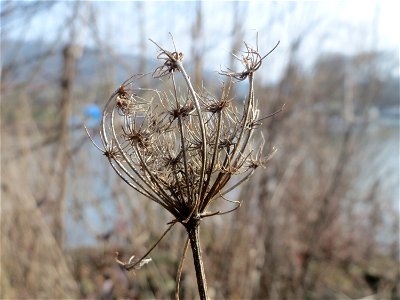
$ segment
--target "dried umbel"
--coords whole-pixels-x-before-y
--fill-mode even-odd
[[[231,201],[234,205],[232,209],[224,212],[209,210],[212,203],[218,199],[226,199],[225,195],[246,181],[258,167],[265,166],[272,153],[262,156],[263,139],[261,134],[253,141],[260,124],[259,111],[254,93],[254,76],[266,56],[262,57],[257,50],[245,44],[245,50],[241,58],[237,57],[243,64],[244,70],[237,73],[230,71],[220,73],[228,80],[221,87],[218,97],[204,89],[195,90],[183,65],[183,54],[176,50],[169,52],[153,42],[161,52],[156,57],[164,62],[151,74],[133,76],[122,84],[110,97],[104,108],[100,134],[103,146],[102,151],[117,174],[136,191],[162,206],[174,216],[167,231],[176,223],[184,224],[188,232],[194,256],[196,250],[201,261],[201,255],[198,244],[198,226],[202,218],[230,212],[239,207],[240,201]],[[244,102],[229,98],[231,85],[241,80],[248,80],[248,93]],[[152,76],[154,80],[166,80],[169,84],[169,88],[157,89],[141,86],[141,79],[145,76]],[[198,282],[204,279],[203,286],[199,288],[201,299],[206,297],[204,272],[202,265],[196,267]],[[123,265],[127,270],[141,264],[143,259]],[[182,76],[180,85],[176,80],[176,76]],[[230,184],[232,177],[238,177]]]

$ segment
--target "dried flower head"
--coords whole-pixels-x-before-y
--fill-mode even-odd
[[[152,89],[140,86],[141,79],[149,74],[141,74],[133,76],[123,83],[110,97],[103,112],[101,136],[105,154],[118,174],[135,190],[166,208],[178,222],[186,223],[193,217],[202,218],[213,201],[226,194],[225,189],[233,175],[243,175],[247,180],[257,166],[268,160],[258,155],[254,159],[253,136],[259,124],[259,111],[254,94],[254,74],[259,68],[266,55],[262,57],[258,51],[258,45],[255,50],[245,43],[245,51],[240,59],[245,69],[240,72],[222,72],[228,79],[228,84],[223,84],[219,97],[204,89],[195,91],[183,66],[183,54],[177,51],[169,52],[155,43],[161,52],[156,57],[164,62],[151,74],[158,79],[166,75],[172,82],[171,90]],[[249,90],[241,112],[228,97],[231,84],[236,80],[243,80],[247,78],[249,82]],[[175,73],[180,73],[185,81],[185,89],[178,88],[175,79]]]
[[[259,113],[254,93],[254,74],[260,67],[265,56],[261,56],[258,51],[245,44],[246,49],[241,58],[237,57],[245,68],[240,72],[229,71],[220,73],[228,79],[228,83],[222,84],[220,95],[215,95],[203,88],[195,90],[183,65],[183,54],[175,49],[171,53],[152,41],[160,51],[157,58],[163,62],[152,74],[153,79],[165,79],[171,83],[169,89],[153,89],[141,86],[141,79],[151,74],[134,75],[126,81],[111,95],[104,108],[100,133],[105,155],[118,175],[135,190],[162,206],[174,216],[171,226],[178,222],[189,228],[196,227],[201,218],[222,214],[225,212],[208,212],[210,204],[219,198],[224,199],[225,195],[249,179],[257,167],[265,165],[271,154],[262,157],[263,143],[257,143],[253,138],[260,124]],[[235,100],[228,97],[232,83],[248,79],[249,89],[243,105],[236,105]],[[184,88],[179,87],[175,78],[182,75]],[[233,211],[240,206],[240,202],[227,200],[236,205],[227,212]],[[241,176],[230,185],[230,179],[235,176]],[[125,267],[133,268],[132,260]],[[259,149],[255,150],[254,145],[258,145]],[[141,259],[136,262],[141,265]]]

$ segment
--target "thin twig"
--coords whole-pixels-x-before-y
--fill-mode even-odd
[[[176,279],[175,298],[177,300],[179,300],[179,294],[181,277],[183,268],[184,262],[186,255],[189,243],[189,238],[186,238],[186,242],[185,242],[183,251],[181,257],[179,265],[177,272]]]
[[[165,231],[162,235],[150,249],[137,261],[136,262],[132,262],[124,263],[118,259],[118,252],[116,253],[116,257],[115,259],[117,263],[124,267],[128,271],[134,268],[142,262],[152,251],[160,242],[165,236],[172,228],[176,223],[172,223]]]

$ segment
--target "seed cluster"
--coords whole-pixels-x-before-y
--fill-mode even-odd
[[[204,88],[195,91],[183,65],[183,54],[177,51],[171,52],[165,50],[155,43],[161,52],[156,57],[164,62],[151,74],[133,76],[121,85],[110,97],[103,111],[101,138],[103,146],[103,152],[118,175],[135,190],[161,205],[176,217],[174,222],[180,222],[184,224],[192,218],[198,219],[219,213],[211,213],[206,210],[214,200],[222,197],[248,179],[259,166],[264,166],[270,156],[262,157],[263,141],[253,142],[254,132],[258,129],[259,111],[254,94],[254,74],[260,66],[264,57],[245,43],[246,50],[240,59],[245,69],[241,72],[221,72],[229,82],[222,85],[219,95],[215,96]],[[246,99],[229,99],[231,84],[248,79],[248,91]],[[169,83],[169,88],[153,89],[140,86],[144,76],[151,76],[155,81],[164,80]],[[230,178],[237,175],[241,176],[229,186]],[[183,77],[178,85],[176,78],[179,74]]]

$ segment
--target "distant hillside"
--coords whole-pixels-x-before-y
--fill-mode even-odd
[[[317,59],[310,72],[302,71],[301,65],[297,66],[297,71],[302,77],[312,81],[326,74],[331,74],[327,77],[328,81],[320,85],[343,84],[343,76],[347,76],[349,65],[356,84],[362,86],[370,84],[368,72],[371,61],[377,67],[373,76],[382,87],[379,98],[374,105],[383,106],[398,106],[399,92],[399,86],[398,59],[392,52],[380,52],[378,53],[361,53],[354,56],[348,56],[336,53],[326,53]],[[38,41],[2,40],[1,47],[2,84],[16,84],[28,81],[32,86],[49,86],[49,83],[57,83],[61,75],[62,63],[62,45],[51,45]],[[104,82],[104,78],[113,78],[113,84],[118,85],[134,74],[139,73],[139,66],[140,58],[135,55],[122,54],[103,49],[84,48],[78,62],[76,86],[82,88],[95,86],[99,83]],[[217,65],[215,70],[204,70],[205,85],[218,88],[223,79],[217,75]],[[150,58],[146,60],[146,69],[151,72],[161,63],[150,56],[157,53],[155,48],[148,52]],[[246,83],[235,86],[240,98],[245,97]],[[360,60],[365,61],[365,67],[351,67],[351,65]],[[186,66],[190,75],[192,73],[190,62],[186,61]],[[335,89],[335,92],[343,93],[342,89]],[[364,62],[358,63],[358,65],[364,66]],[[344,96],[340,94],[338,95],[340,99]]]
[[[56,80],[60,77],[62,66],[62,45],[58,45],[53,47],[40,41],[28,41],[4,40],[1,44],[1,56],[3,80],[15,82],[24,82],[28,80],[32,80],[39,82]],[[119,83],[124,81],[132,75],[139,72],[140,57],[132,55],[113,53],[109,53],[105,50],[101,51],[97,49],[85,48],[78,62],[77,71],[78,78],[77,83],[78,86],[86,84],[93,83],[96,79],[103,78],[106,71],[113,73],[114,80]],[[154,70],[159,64],[156,59],[151,58],[146,60],[146,67],[148,73]],[[205,70],[205,78],[211,81],[218,77],[217,72],[213,71]],[[30,78],[32,72],[36,70],[40,65],[41,67],[34,78]],[[190,64],[186,66],[189,73],[191,72]],[[156,49],[153,53],[156,54]]]

